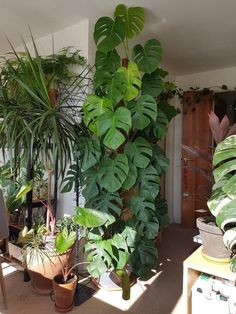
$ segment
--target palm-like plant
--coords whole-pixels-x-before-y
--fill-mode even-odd
[[[20,154],[33,164],[37,160],[42,160],[48,172],[49,182],[48,209],[52,221],[54,216],[50,201],[51,196],[50,185],[51,176],[57,161],[59,166],[59,174],[63,177],[66,168],[72,161],[72,148],[78,137],[79,129],[78,124],[74,117],[61,108],[66,99],[60,100],[50,97],[49,88],[51,85],[52,71],[50,80],[48,80],[48,71],[45,70],[45,60],[41,58],[39,54],[33,38],[34,58],[24,42],[25,51],[24,54],[17,53],[12,45],[11,45],[15,61],[7,60],[1,74],[0,103],[0,110],[3,118],[0,125],[1,145],[4,151],[11,151],[13,156],[17,156]],[[87,69],[84,67],[80,74],[75,77],[74,82],[81,83]],[[85,61],[81,58],[78,63],[85,65]],[[69,86],[70,91],[74,88]],[[49,228],[49,220],[47,225]]]

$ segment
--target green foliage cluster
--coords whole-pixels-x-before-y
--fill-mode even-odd
[[[130,55],[128,44],[128,40],[139,34],[144,26],[144,9],[140,7],[134,7],[128,8],[122,4],[117,6],[113,18],[107,17],[102,17],[97,21],[94,31],[94,38],[97,48],[95,64],[94,85],[94,92],[87,97],[83,106],[83,121],[88,130],[80,142],[78,147],[80,164],[82,171],[81,179],[82,193],[85,199],[85,207],[94,209],[102,213],[106,220],[104,225],[90,228],[87,235],[88,241],[84,249],[88,253],[89,271],[95,278],[110,268],[123,269],[129,259],[134,273],[139,276],[146,276],[155,265],[157,256],[157,250],[155,246],[155,238],[159,230],[158,212],[156,208],[164,205],[160,199],[160,177],[166,173],[169,163],[163,151],[157,142],[165,137],[169,122],[178,112],[163,96],[170,90],[174,90],[176,86],[164,80],[168,73],[160,68],[162,57],[162,48],[160,42],[155,39],[150,39],[143,45],[138,44],[134,46]],[[122,60],[116,49],[121,43],[124,47],[125,58]],[[73,178],[73,168],[70,173]],[[86,208],[85,214],[89,212]]]

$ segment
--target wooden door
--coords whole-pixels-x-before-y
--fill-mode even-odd
[[[196,146],[211,153],[212,139],[210,129],[209,130],[208,116],[213,106],[213,99],[212,95],[205,96],[201,96],[199,102],[199,92],[191,91],[184,93],[183,102],[183,114],[182,137],[182,144],[192,147]],[[207,209],[207,196],[205,195],[207,190],[207,184],[209,187],[209,182],[198,173],[190,169],[202,167],[200,168],[209,169],[209,165],[200,159],[182,150],[182,197],[181,220],[182,227],[187,228],[194,228],[196,219],[199,215],[197,210],[202,209]]]

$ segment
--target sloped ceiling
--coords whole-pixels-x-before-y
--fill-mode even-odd
[[[164,49],[164,63],[178,75],[236,66],[236,20],[235,16],[236,8],[236,0],[135,0],[131,1],[127,0],[122,2],[129,6],[143,6],[146,10],[146,25],[141,40],[143,41],[148,38],[154,37],[160,40]],[[27,40],[29,38],[28,25],[30,25],[35,37],[43,36],[51,33],[63,28],[77,23],[84,19],[88,18],[92,21],[96,21],[97,18],[104,15],[111,15],[116,5],[122,1],[110,0],[9,0],[0,0],[0,53],[9,50],[9,46],[5,36],[7,36],[15,46],[20,45],[20,36],[22,36]]]

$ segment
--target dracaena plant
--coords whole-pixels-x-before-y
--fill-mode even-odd
[[[137,44],[130,51],[129,40],[137,36],[143,30],[145,13],[142,7],[129,7],[121,4],[116,7],[113,18],[109,17],[102,17],[98,19],[94,31],[94,38],[97,48],[95,61],[94,90],[92,94],[88,95],[83,105],[83,122],[87,130],[83,137],[80,141],[76,155],[80,161],[82,193],[85,200],[85,207],[98,210],[107,218],[104,226],[97,228],[90,229],[87,235],[88,241],[85,247],[89,263],[88,270],[96,278],[109,269],[123,269],[129,260],[134,273],[139,276],[146,275],[156,265],[157,251],[154,240],[159,230],[159,223],[156,212],[160,191],[160,178],[168,169],[168,160],[158,144],[159,140],[165,137],[170,120],[177,114],[177,110],[169,104],[164,95],[176,88],[173,84],[165,81],[167,72],[160,68],[162,56],[162,50],[160,42],[155,39],[150,39],[143,45]],[[71,189],[73,180],[76,176],[76,169],[72,167],[65,181],[65,191]],[[116,49],[119,45],[124,47],[123,60]]]

